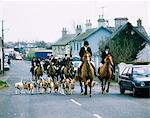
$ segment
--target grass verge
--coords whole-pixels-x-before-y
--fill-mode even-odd
[[[0,89],[5,88],[3,87],[8,87],[8,86],[7,82],[0,80]]]

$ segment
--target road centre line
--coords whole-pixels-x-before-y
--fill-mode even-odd
[[[95,116],[97,118],[103,118],[97,114],[93,114],[93,116]]]
[[[79,106],[83,105],[73,99],[70,99],[70,101],[71,101]]]

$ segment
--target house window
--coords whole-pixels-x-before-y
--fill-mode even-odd
[[[74,52],[76,50],[75,45],[75,41],[74,44]]]
[[[77,43],[77,50],[79,50],[79,43]]]
[[[82,46],[82,42],[80,42],[80,49]]]

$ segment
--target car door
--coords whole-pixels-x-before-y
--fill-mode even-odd
[[[126,74],[126,89],[131,90],[132,90],[132,67],[129,67],[129,68]]]
[[[127,79],[128,81],[127,76],[128,78],[127,74],[129,69],[129,67],[126,67],[122,73],[121,78],[121,83],[123,88],[126,89],[128,88],[128,84],[127,86],[128,82]]]

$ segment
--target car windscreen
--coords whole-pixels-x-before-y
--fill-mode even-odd
[[[145,66],[143,67],[134,67],[133,70],[133,75],[140,76],[150,76],[150,66]]]
[[[80,61],[80,58],[78,57],[73,57],[73,61]]]

